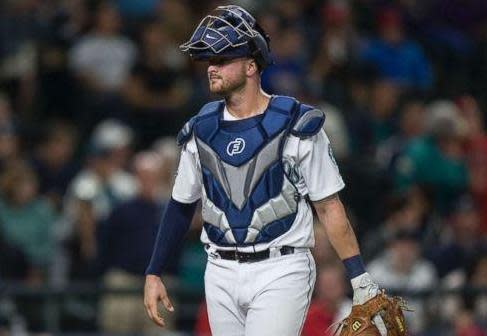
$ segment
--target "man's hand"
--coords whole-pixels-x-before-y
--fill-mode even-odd
[[[351,282],[353,290],[353,305],[361,305],[379,294],[379,287],[372,279],[368,273],[365,273],[352,279]],[[387,336],[387,329],[385,325],[383,320],[380,315],[376,315],[373,319],[375,325],[379,331],[382,336]]]
[[[150,319],[160,327],[164,327],[165,325],[164,319],[163,319],[158,310],[158,304],[160,300],[166,309],[170,312],[174,312],[174,308],[168,296],[166,289],[162,281],[159,276],[153,275],[147,275],[146,278],[144,290],[144,304],[148,315]]]

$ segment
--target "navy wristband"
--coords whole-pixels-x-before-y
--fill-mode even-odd
[[[345,267],[347,275],[350,280],[366,272],[365,269],[362,259],[360,254],[354,256],[353,257],[347,258],[342,261]]]
[[[197,202],[189,204],[181,203],[171,198],[165,210],[158,232],[150,262],[146,270],[145,274],[160,275],[169,258],[173,257],[174,253],[179,247],[180,244],[189,228],[196,208]]]

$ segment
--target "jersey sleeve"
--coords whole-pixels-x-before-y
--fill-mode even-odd
[[[183,203],[192,203],[201,198],[202,189],[200,171],[198,164],[196,144],[194,138],[193,138],[182,147],[178,168],[172,192],[172,198],[177,201]]]
[[[330,142],[323,128],[315,135],[309,138],[300,141],[298,149],[299,169],[311,201],[318,201],[327,197],[343,189],[345,185],[343,180],[339,172],[338,166],[334,158]]]

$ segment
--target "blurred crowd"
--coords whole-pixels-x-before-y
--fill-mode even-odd
[[[165,203],[168,199],[179,152],[174,139],[182,124],[212,97],[207,90],[205,64],[193,63],[177,49],[208,10],[225,3],[218,1],[150,0],[5,0],[0,2],[0,279],[30,286],[62,286],[84,280],[112,288],[140,287]],[[487,138],[485,118],[487,111],[487,2],[483,0],[354,0],[279,0],[273,1],[235,0],[255,14],[270,37],[275,64],[264,71],[261,84],[268,93],[290,95],[324,110],[327,118],[325,125],[347,186],[341,194],[360,241],[368,270],[384,289],[416,291],[487,286]],[[487,336],[487,295],[465,290],[459,294],[407,298],[415,313],[407,315],[412,335]],[[98,299],[74,297],[62,302],[61,331],[153,332],[139,297],[106,295]],[[350,287],[321,227],[316,223],[316,247],[313,252],[319,269],[313,302],[302,332],[306,336],[320,335],[350,310]],[[205,253],[197,240],[202,220],[197,216],[186,241],[164,272],[168,282],[202,293]],[[0,331],[12,329],[12,318],[21,319],[27,330],[43,331],[42,306],[23,298],[14,302],[13,308],[0,299]],[[192,321],[171,318],[171,329],[210,335],[203,302]]]

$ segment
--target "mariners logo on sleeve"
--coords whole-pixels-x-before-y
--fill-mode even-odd
[[[228,155],[231,156],[242,153],[245,147],[245,143],[244,139],[239,137],[229,143],[226,150]]]
[[[283,165],[284,171],[287,176],[292,183],[297,184],[301,178],[301,174],[300,174],[298,165],[295,163],[293,159],[288,157],[284,157],[283,161]]]

